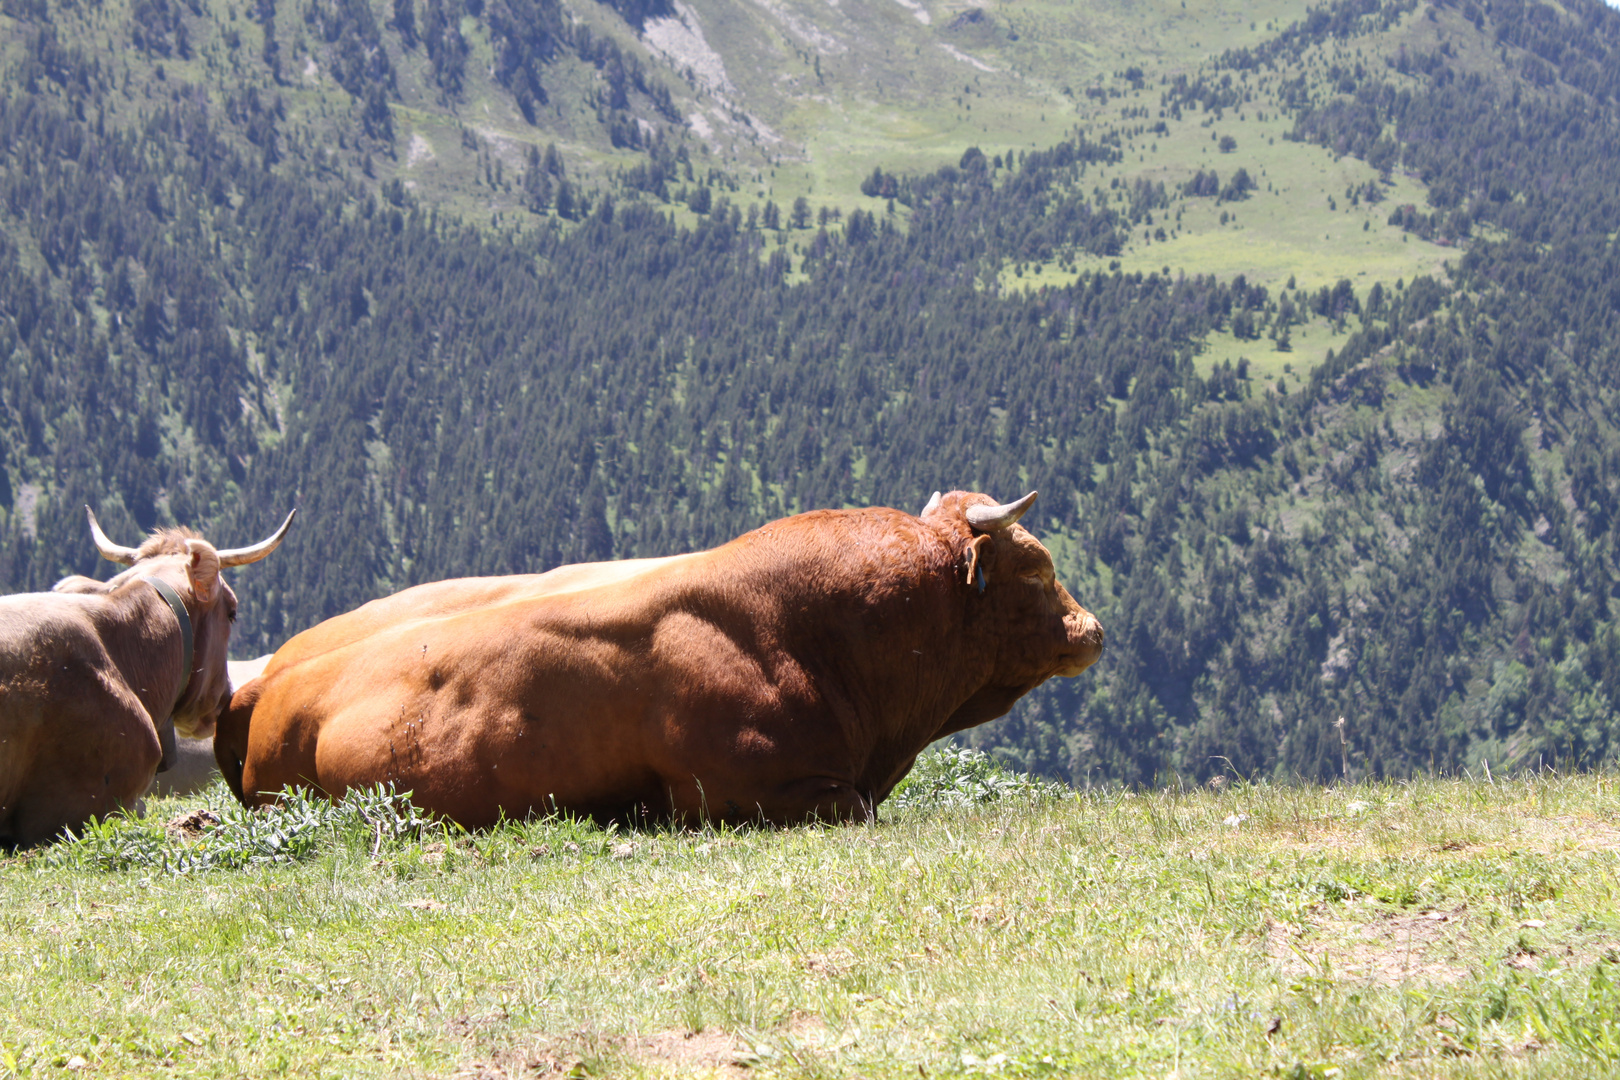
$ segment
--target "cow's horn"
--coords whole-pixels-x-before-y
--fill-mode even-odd
[[[934,510],[939,507],[943,497],[939,491],[935,491],[932,495],[919,516],[926,516]]]
[[[280,545],[297,512],[295,508],[289,514],[281,526],[272,536],[256,545],[244,548],[218,550],[218,556],[222,567],[240,566],[256,562],[266,557]]]
[[[138,549],[113,544],[101,528],[91,508],[86,504],[86,510],[94,542],[100,553],[107,560],[126,565],[132,565],[138,557]]]
[[[1037,492],[1033,491],[1015,502],[996,506],[975,505],[966,509],[966,517],[970,525],[977,531],[988,532],[1008,528],[1026,513],[1037,497]]]

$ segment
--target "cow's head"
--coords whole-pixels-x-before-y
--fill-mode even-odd
[[[104,558],[131,567],[101,586],[110,592],[142,577],[160,578],[180,596],[192,624],[194,645],[193,665],[190,680],[173,711],[176,732],[191,739],[212,737],[217,716],[230,694],[227,659],[230,630],[237,613],[237,598],[220,574],[224,568],[249,564],[265,558],[282,542],[296,513],[295,509],[271,537],[251,547],[220,550],[185,527],[156,530],[138,549],[112,544],[87,506],[90,527],[97,548]],[[73,591],[75,579],[67,579],[57,587]]]
[[[985,691],[994,697],[1007,697],[1006,708],[1021,695],[1052,676],[1076,676],[1099,659],[1105,641],[1101,624],[1057,582],[1051,553],[1017,522],[1037,498],[1034,491],[1013,503],[999,504],[986,495],[959,491],[933,497],[921,516],[946,534],[958,552],[957,587],[965,591],[971,623],[987,635],[987,647],[993,650],[994,672]]]

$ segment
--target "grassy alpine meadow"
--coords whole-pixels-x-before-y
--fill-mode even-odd
[[[1620,918],[1615,905],[1620,796],[1612,773],[1374,783],[1332,788],[1235,782],[1219,789],[1073,792],[1009,776],[972,751],[934,751],[872,825],[764,830],[617,830],[552,817],[470,835],[435,825],[379,790],[336,807],[299,798],[265,815],[235,810],[222,788],[87,829],[82,840],[0,860],[0,1075],[191,1076],[1152,1076],[1574,1076],[1620,1072]]]

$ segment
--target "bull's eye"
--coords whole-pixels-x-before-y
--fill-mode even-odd
[[[234,624],[237,618],[237,611],[234,607],[228,610],[227,617],[228,621]]]

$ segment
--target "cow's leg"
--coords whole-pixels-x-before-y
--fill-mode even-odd
[[[66,829],[78,829],[91,817],[104,818],[122,807],[124,803],[111,795],[110,782],[92,783],[81,777],[65,777],[53,770],[40,773],[39,781],[19,803],[13,822],[13,837],[18,847],[30,847],[55,839]]]
[[[60,715],[52,723],[59,735],[36,756],[37,777],[31,778],[23,815],[19,816],[18,838],[33,845],[53,838],[66,828],[77,829],[92,816],[103,819],[126,808],[134,809],[149,786],[163,755],[156,727],[140,702],[121,682],[107,688],[106,694],[88,695],[79,701],[77,710]]]

